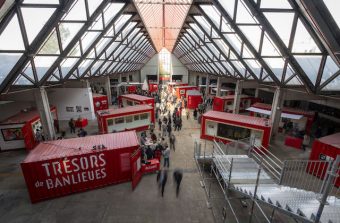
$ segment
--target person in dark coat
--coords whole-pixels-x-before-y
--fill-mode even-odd
[[[165,186],[167,182],[167,172],[169,172],[165,169],[164,169],[160,171],[159,171],[157,175],[157,181],[159,184],[160,189],[161,187],[161,191],[162,197],[164,196],[164,192]]]
[[[160,118],[158,119],[159,131],[161,131],[162,121]]]
[[[73,133],[75,133],[76,128],[75,125],[75,121],[71,118],[68,124],[70,128],[70,132]]]
[[[175,169],[174,173],[173,174],[173,178],[176,184],[176,197],[178,197],[180,186],[183,176],[183,171],[179,169]]]
[[[193,112],[193,116],[196,121],[197,119],[197,112],[198,114],[196,107]]]

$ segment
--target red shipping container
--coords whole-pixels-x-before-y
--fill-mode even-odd
[[[295,108],[285,107],[283,107],[282,112],[284,113],[297,115],[301,115],[307,118],[305,129],[305,131],[308,133],[306,134],[310,134],[311,129],[315,118],[315,112],[313,111],[307,111]],[[269,111],[271,111],[271,106],[270,104],[260,103],[254,103],[252,106],[252,107],[262,109]],[[252,114],[253,116],[253,113]]]
[[[92,94],[93,99],[94,111],[95,113],[100,110],[104,110],[109,108],[108,97],[106,95],[98,94]]]
[[[21,164],[22,170],[30,196],[32,203],[73,193],[89,190],[96,188],[131,180],[131,165],[130,160],[131,154],[139,148],[138,138],[134,131],[118,133],[76,138],[45,142],[40,143],[34,150],[30,152],[26,158]],[[106,148],[99,148],[98,145],[103,146]],[[97,145],[97,149],[92,148]]]
[[[135,94],[125,94],[127,95],[123,95],[119,96],[118,101],[119,99],[119,104],[121,107],[125,107],[129,106],[145,104],[152,106],[154,109],[154,98],[144,96]]]
[[[174,86],[175,92],[175,94],[178,99],[180,99],[182,97],[186,97],[186,95],[187,91],[192,90],[198,90],[198,87],[194,86],[176,86],[175,88]]]
[[[225,143],[237,140],[238,137],[239,139],[246,138],[250,138],[254,137],[254,139],[257,144],[261,144],[264,148],[268,149],[271,128],[267,119],[260,118],[244,115],[227,113],[223,112],[213,111],[209,111],[204,114],[203,115],[201,127],[201,138],[210,140],[219,139]],[[230,139],[225,136],[221,136],[222,134],[226,135],[230,135]],[[245,136],[241,135],[245,134]]]
[[[187,102],[187,108],[190,109],[194,109],[199,107],[197,106],[203,102],[202,94],[199,91],[195,90],[190,90],[188,91],[187,92],[187,96],[186,94]]]
[[[2,147],[1,145],[1,150],[18,149],[23,147],[23,144],[28,151],[33,149],[38,143],[35,138],[35,130],[41,126],[39,112],[35,108],[24,112],[20,112],[17,114],[8,118],[0,123],[0,127],[2,135],[2,140],[6,141]],[[58,120],[56,107],[51,106],[50,110],[53,118],[55,127],[58,127]],[[6,144],[13,143],[11,142],[15,142],[14,148],[7,148]],[[17,144],[20,147],[16,147]]]
[[[317,139],[313,142],[312,149],[309,160],[327,160],[334,159],[334,161],[339,154],[340,156],[340,133],[337,133]],[[326,167],[320,167],[318,168],[319,172],[314,171],[314,175],[321,177],[323,180],[325,171],[321,170],[328,168]],[[340,186],[340,179],[338,176],[338,178],[335,185],[338,187]],[[314,168],[308,168],[311,170]],[[338,174],[340,174],[339,171]]]
[[[228,112],[232,112],[232,108],[234,103],[234,95],[228,95],[226,96],[216,96],[214,97],[213,106],[213,110],[216,111]],[[240,107],[239,112],[243,112],[248,108],[254,103],[258,102],[261,99],[256,98],[246,95],[241,95],[240,103]]]
[[[148,129],[151,122],[155,123],[154,109],[148,105],[134,105],[136,106],[131,106],[115,109],[102,110],[97,112],[97,117],[99,132],[102,133],[109,133],[113,131],[113,130],[118,131],[132,130],[141,131]],[[144,115],[147,114],[147,116]]]

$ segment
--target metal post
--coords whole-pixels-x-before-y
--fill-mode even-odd
[[[259,181],[261,170],[262,162],[258,170],[257,176],[256,183],[254,191],[254,195],[253,196],[251,210],[250,214],[249,223],[253,222],[252,221],[252,217],[254,210],[255,202],[257,191],[258,186],[259,182]]]
[[[327,176],[326,176],[322,183],[320,190],[320,194],[324,194],[323,193],[325,187],[325,183],[326,183],[328,179],[327,180]],[[328,162],[327,172],[325,173],[330,173],[331,169],[333,165],[332,165],[334,161],[335,160],[332,160]],[[321,164],[320,162],[319,166]]]
[[[230,184],[232,172],[233,162],[233,158],[231,159],[230,168],[229,175],[228,184],[228,188],[230,188]]]
[[[283,162],[283,167],[281,171],[279,182],[279,186],[280,184],[281,186],[283,179],[285,173],[286,161]]]
[[[319,223],[323,210],[327,200],[328,195],[329,195],[332,184],[334,179],[337,174],[338,167],[340,162],[340,157],[339,154],[336,158],[335,162],[333,163],[331,171],[328,174],[327,182],[326,182],[322,196],[320,201],[320,205],[317,214],[316,213],[315,223]]]

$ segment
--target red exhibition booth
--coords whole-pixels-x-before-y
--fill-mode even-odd
[[[195,90],[190,90],[188,91],[187,92],[187,96],[186,94],[187,102],[187,108],[190,109],[194,109],[199,107],[197,106],[203,102],[202,94],[199,91]]]
[[[104,110],[109,108],[108,97],[105,95],[99,94],[95,94],[93,93],[92,95],[93,99],[94,111],[95,113],[100,110]]]
[[[132,106],[137,105],[146,104],[151,106],[154,107],[154,98],[144,96],[135,94],[125,94],[127,95],[123,95],[119,96],[119,105],[122,107]]]
[[[178,99],[183,98],[181,97],[186,97],[187,91],[192,90],[198,90],[198,87],[194,86],[178,86],[174,87],[175,94]]]
[[[111,184],[115,184],[141,178],[141,163],[140,152],[138,157],[139,145],[137,135],[133,130],[126,132],[83,137],[59,140],[46,142],[42,142],[33,150],[28,155],[21,165],[22,170],[32,203],[48,199],[53,198],[106,186]],[[135,167],[133,175],[131,166]]]
[[[221,140],[225,143],[244,139],[248,139],[250,143],[253,142],[257,145],[262,145],[264,148],[268,149],[271,128],[269,125],[269,120],[245,115],[235,114],[228,113],[215,111],[209,111],[202,115],[201,138],[210,140],[217,139]]]
[[[150,82],[148,84],[148,91],[149,93],[153,93],[156,92],[157,94],[158,90],[158,83]]]
[[[187,83],[177,82],[168,82],[167,84],[168,88],[168,92],[175,94],[174,89],[176,86],[188,86],[188,85]]]
[[[324,161],[324,160],[328,161],[334,159],[334,161],[339,154],[340,156],[340,133],[337,133],[323,137],[314,140],[309,160],[320,160]],[[335,185],[338,187],[340,186],[340,178],[338,178]],[[322,171],[320,170],[318,174],[319,177]],[[322,178],[325,176],[321,176]],[[324,168],[319,168],[322,169]]]
[[[127,130],[131,130],[142,131],[148,129],[151,122],[155,123],[154,110],[152,106],[146,105],[136,105],[134,106],[129,106],[121,108],[115,109],[102,110],[97,112],[97,117],[99,132],[102,133],[110,133],[114,131],[118,132]]]
[[[0,143],[1,151],[9,150],[14,149],[26,148],[26,150],[32,150],[38,143],[35,138],[36,130],[41,128],[42,124],[41,123],[39,112],[34,107],[30,109],[24,110],[11,117],[8,118],[0,123],[0,128],[1,132],[0,137]],[[57,111],[55,107],[51,105],[51,112],[55,125],[58,125]]]
[[[229,95],[225,96],[218,96],[214,97],[213,104],[213,110],[216,111],[227,112],[231,113],[233,109],[234,99],[235,96],[233,95]],[[260,99],[251,96],[245,95],[241,95],[240,97],[240,101],[239,112],[243,112],[248,108],[254,103],[259,101]]]
[[[295,124],[300,131],[306,131],[309,135],[315,118],[315,112],[313,111],[307,111],[295,108],[285,107],[283,107],[282,112],[280,124],[281,129],[283,126],[282,118],[283,118],[287,119]],[[269,117],[271,113],[271,106],[270,104],[260,103],[254,103],[249,110],[253,116],[260,116]]]

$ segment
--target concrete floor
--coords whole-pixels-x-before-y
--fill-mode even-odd
[[[170,177],[166,186],[164,198],[160,196],[156,182],[156,174],[145,175],[136,189],[132,191],[130,183],[125,183],[54,199],[31,205],[20,167],[20,162],[27,156],[25,151],[0,152],[0,222],[118,222],[162,222],[166,223],[183,222],[221,222],[221,209],[225,204],[221,198],[213,209],[208,209],[206,195],[200,184],[200,178],[193,157],[193,148],[194,140],[199,138],[199,126],[195,120],[183,118],[183,130],[175,133],[177,140],[176,152],[171,151],[170,164]],[[282,140],[279,136],[272,146],[272,152],[283,159],[297,159],[308,158],[308,152],[303,151],[283,146]],[[171,172],[175,168],[183,168],[184,176],[181,186],[180,196],[176,199],[174,185],[172,181]],[[86,129],[89,134],[97,134],[96,121],[91,121]],[[245,221],[247,213],[238,201],[236,208]],[[212,192],[218,197],[222,196],[217,186]],[[61,122],[61,129],[67,129],[67,122]],[[275,222],[286,222],[284,218],[278,217]],[[68,133],[67,137],[76,137],[76,136]],[[260,218],[253,222],[263,222]]]

